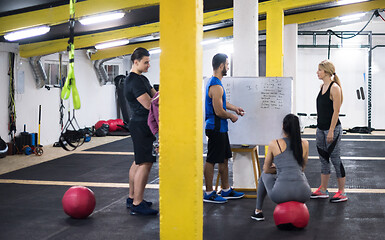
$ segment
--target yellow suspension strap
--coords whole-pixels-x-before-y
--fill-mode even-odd
[[[70,37],[68,42],[69,44],[67,48],[67,50],[69,53],[69,63],[68,74],[64,85],[61,94],[61,98],[64,99],[68,99],[72,90],[73,101],[74,109],[80,109],[81,104],[79,94],[76,85],[74,71],[74,52],[75,48],[74,43],[74,36],[75,14],[75,4],[76,0],[70,0],[70,17],[69,21],[70,29]]]

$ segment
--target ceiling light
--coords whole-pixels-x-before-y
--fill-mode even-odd
[[[150,55],[155,54],[157,54],[161,52],[161,49],[159,48],[155,48],[157,49],[153,49],[149,51]]]
[[[97,44],[95,46],[96,49],[102,49],[114,47],[119,46],[125,45],[129,43],[129,40],[127,39],[123,39],[121,40],[120,40],[108,42]]]
[[[363,2],[365,2],[369,0],[341,0],[336,3],[339,5],[343,5],[356,3]]]
[[[364,16],[366,14],[364,13],[357,13],[359,14],[355,14],[339,17],[339,20],[341,20],[341,22],[346,22],[358,20]]]
[[[104,22],[110,21],[122,18],[125,14],[125,13],[120,11],[118,12],[112,12],[95,15],[86,17],[79,19],[79,22],[83,25],[87,25]]]
[[[20,30],[5,34],[4,37],[6,40],[10,41],[14,41],[22,39],[28,38],[45,34],[50,31],[50,27],[45,25],[43,26],[36,27]]]
[[[155,39],[159,39],[160,37],[160,33],[159,32],[155,32],[150,35]]]

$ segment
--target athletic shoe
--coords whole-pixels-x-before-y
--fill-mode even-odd
[[[244,197],[245,194],[240,192],[238,192],[234,190],[231,187],[230,190],[226,191],[226,192],[222,190],[221,192],[221,196],[226,199],[239,199],[243,197]]]
[[[126,203],[127,208],[131,209],[130,208],[132,207],[133,203],[133,199],[131,198],[127,198]],[[152,202],[151,202],[144,200],[143,201],[150,207],[152,206]]]
[[[217,195],[216,191],[211,192],[213,193],[208,194],[205,192],[204,191],[204,196],[203,201],[206,202],[221,204],[226,203],[227,201],[226,199],[218,195]]]
[[[130,214],[133,215],[156,215],[158,214],[158,210],[155,210],[151,208],[143,201],[138,205],[132,205]]]
[[[330,200],[331,203],[335,203],[347,201],[348,199],[346,195],[346,193],[342,194],[339,192],[337,192]]]
[[[251,216],[251,218],[257,221],[263,221],[265,220],[264,216],[262,212],[258,212],[256,215],[255,210]]]
[[[321,190],[321,187],[319,187],[316,191],[311,194],[310,198],[317,199],[315,198],[320,198],[324,199],[329,198],[329,194],[328,190],[324,191]]]

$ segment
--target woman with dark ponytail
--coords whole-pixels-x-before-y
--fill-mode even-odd
[[[304,170],[308,160],[309,144],[307,140],[301,140],[299,120],[297,116],[292,114],[285,115],[283,122],[283,138],[274,140],[270,142],[263,168],[263,172],[259,180],[257,195],[257,203],[256,208],[251,218],[258,221],[264,220],[264,216],[262,212],[262,207],[264,199],[267,194],[271,200],[277,204],[290,201],[305,202],[310,199],[311,189],[304,173]]]

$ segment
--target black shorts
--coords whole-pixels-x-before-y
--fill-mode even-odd
[[[208,138],[208,151],[206,161],[207,162],[215,164],[216,163],[224,163],[224,160],[232,157],[232,154],[227,131],[223,133],[222,132],[218,132],[213,130],[206,129],[206,135]]]
[[[146,121],[130,121],[129,124],[129,128],[134,147],[135,159],[135,163],[138,165],[144,163],[151,163],[156,162],[156,157],[152,155],[152,152],[153,142],[155,138],[150,129]]]

